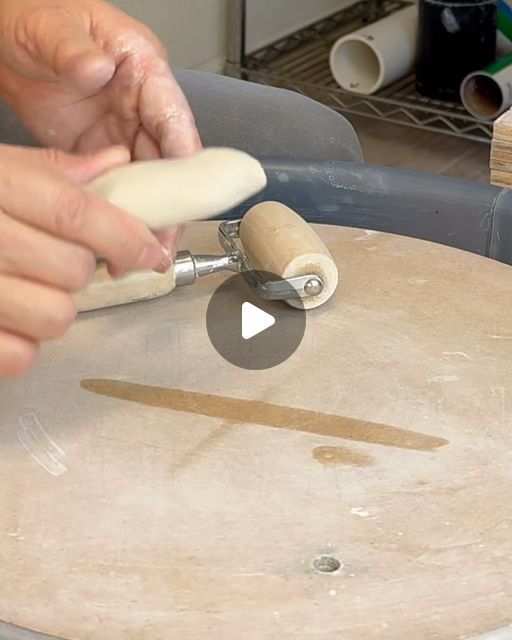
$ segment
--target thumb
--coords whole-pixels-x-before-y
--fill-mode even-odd
[[[101,88],[114,76],[116,66],[114,59],[106,53],[94,42],[81,18],[66,11],[48,9],[42,15],[36,30],[35,42],[39,60],[57,79],[61,79],[71,83],[85,92]]]
[[[174,226],[159,231],[155,234],[159,241],[169,254],[173,261],[176,257],[178,245],[183,235],[184,229],[183,225],[178,227]]]
[[[113,146],[92,154],[82,155],[72,154],[53,149],[40,149],[10,148],[10,154],[22,154],[21,160],[49,168],[63,175],[70,180],[79,184],[86,184],[105,172],[127,163],[130,161],[130,152],[126,147]]]

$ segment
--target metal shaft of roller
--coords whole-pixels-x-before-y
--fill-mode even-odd
[[[180,251],[177,256],[174,267],[177,287],[192,284],[200,277],[206,276],[218,272],[227,270],[235,272],[240,272],[240,262],[236,256],[229,254],[220,256],[212,255],[194,255],[188,251]]]

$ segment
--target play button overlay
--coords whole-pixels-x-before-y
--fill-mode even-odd
[[[255,306],[249,302],[244,302],[242,306],[242,336],[246,341],[258,335],[275,324],[275,317]]]
[[[276,367],[290,358],[300,345],[304,336],[306,327],[306,314],[296,290],[283,279],[271,273],[260,271],[251,273],[263,282],[278,281],[280,285],[280,290],[286,298],[294,300],[294,304],[299,303],[299,308],[292,307],[282,300],[269,300],[261,298],[249,284],[245,276],[241,274],[236,274],[226,279],[217,289],[212,296],[207,311],[206,324],[210,341],[218,353],[230,363],[240,368],[250,370],[262,370]]]

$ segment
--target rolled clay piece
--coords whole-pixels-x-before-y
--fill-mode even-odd
[[[215,217],[240,204],[263,189],[267,183],[266,175],[260,163],[249,155],[239,150],[227,148],[209,148],[191,156],[172,160],[165,159],[152,161],[134,162],[108,172],[91,182],[88,188],[141,221],[153,230],[197,220]]]
[[[310,274],[319,276],[323,280],[324,287],[321,293],[313,297],[303,296],[302,301],[304,308],[309,309],[321,306],[331,298],[338,285],[338,269],[331,254],[318,236],[306,221],[291,209],[277,202],[264,202],[253,207],[243,217],[240,228],[240,240],[252,264],[256,269],[274,274],[284,279]],[[300,303],[294,299],[287,301],[290,306],[301,307]]]
[[[111,307],[152,299],[166,295],[175,288],[175,282],[174,267],[170,268],[166,273],[162,274],[147,270],[129,273],[118,279],[114,279],[109,275],[105,265],[101,265],[97,269],[94,279],[87,288],[75,295],[78,313]]]

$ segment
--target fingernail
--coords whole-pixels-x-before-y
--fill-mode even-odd
[[[164,251],[162,246],[157,244],[150,244],[145,247],[141,253],[137,262],[137,266],[143,268],[147,268],[152,269],[161,264],[167,257]]]
[[[170,267],[173,261],[173,259],[166,248],[162,246],[162,251],[164,256],[160,262],[153,270],[158,273],[166,273]]]

